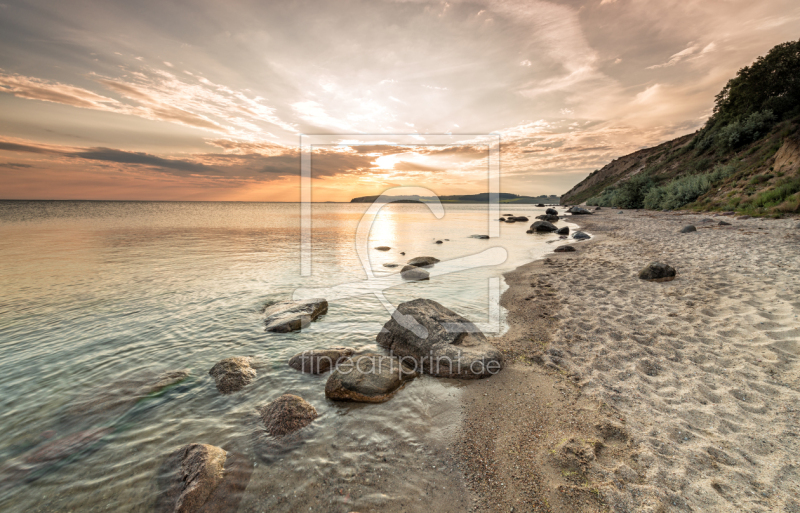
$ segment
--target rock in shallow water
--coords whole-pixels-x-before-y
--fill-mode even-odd
[[[182,447],[170,455],[160,469],[158,480],[159,493],[154,510],[158,513],[220,513],[236,510],[253,471],[253,465],[242,455],[228,452],[213,445],[194,443]]]
[[[434,257],[426,256],[420,256],[422,257],[417,257],[410,259],[407,263],[408,265],[418,267],[429,267],[435,264],[440,262],[440,260]]]
[[[413,281],[420,281],[429,280],[430,276],[426,270],[419,267],[414,266],[410,265],[406,265],[401,271],[401,277],[406,280]]]
[[[653,262],[649,264],[639,272],[639,278],[646,280],[654,280],[670,278],[674,278],[676,275],[676,270],[667,264],[657,262]]]
[[[578,231],[574,233],[573,233],[572,237],[577,240],[584,240],[589,239],[592,237],[591,236],[582,231]]]
[[[281,436],[295,432],[305,427],[315,420],[318,415],[316,409],[310,404],[300,397],[292,394],[284,394],[275,400],[257,409],[268,433],[274,436]]]
[[[338,366],[330,375],[326,384],[325,391],[326,397],[334,400],[347,401],[378,403],[387,401],[409,381],[418,376],[418,372],[402,363],[400,358],[374,354],[363,354],[355,357]]]
[[[223,360],[214,365],[208,372],[215,380],[218,391],[224,394],[232,393],[240,390],[253,381],[257,375],[256,371],[252,366],[254,362],[254,358],[250,357],[231,357]]]
[[[531,225],[530,229],[535,232],[553,232],[559,229],[551,223],[547,221],[536,221]]]
[[[391,248],[392,247],[384,246],[379,246],[374,249],[381,251],[389,251]]]
[[[321,315],[327,313],[328,307],[328,302],[324,299],[298,300],[300,301],[291,300],[283,301],[267,307],[264,312],[265,316],[266,331],[277,332],[283,333],[302,329],[306,327]]]
[[[547,208],[545,212],[545,214],[552,215],[558,215],[558,211],[556,209],[552,208]]]
[[[569,228],[565,226],[566,227],[562,227],[556,230],[556,234],[563,235],[568,235],[569,233]]]
[[[501,353],[489,343],[485,336],[472,322],[432,300],[426,299],[417,299],[399,305],[393,317],[383,327],[376,340],[379,346],[390,350],[393,355],[412,358],[417,369],[425,373],[440,377],[463,378],[481,378],[490,376],[502,370],[503,362]]]
[[[288,365],[293,368],[299,371],[314,374],[320,374],[326,372],[339,363],[351,357],[354,353],[354,349],[347,347],[333,347],[335,348],[304,351],[295,355],[289,360]]]

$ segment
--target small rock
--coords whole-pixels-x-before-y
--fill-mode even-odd
[[[232,393],[240,390],[253,381],[257,375],[256,371],[252,366],[254,359],[251,357],[231,357],[223,360],[214,365],[210,370],[209,373],[215,380],[217,388],[221,393],[226,394]]]
[[[413,258],[406,263],[411,266],[420,267],[429,267],[435,264],[440,262],[440,260],[434,257],[426,256],[418,257]]]
[[[697,231],[695,226],[693,225],[687,225],[680,230],[680,233],[688,233]]]
[[[513,214],[501,214],[505,217],[513,217]]]
[[[295,355],[289,360],[288,365],[293,368],[299,371],[314,374],[320,374],[326,372],[351,356],[355,353],[354,349],[347,347],[333,347],[335,348],[304,351]]]
[[[565,226],[556,230],[556,234],[563,235],[568,235],[569,233],[569,228]]]
[[[545,214],[552,215],[558,215],[558,211],[556,209],[552,208],[547,208],[545,212]]]
[[[713,219],[708,218],[704,218],[700,220],[699,223],[712,223],[714,222]]]
[[[406,253],[404,252],[402,252],[399,254],[404,256]]]
[[[470,238],[483,239],[488,239],[491,238],[487,235],[471,235]]]
[[[623,211],[619,211],[618,214],[623,214],[624,212]]]
[[[566,211],[574,215],[590,215],[593,213],[581,207],[577,206],[574,206],[569,209]]]
[[[391,247],[385,246],[379,246],[374,249],[381,251],[387,251],[391,249]]]
[[[391,263],[386,263],[382,266],[389,268],[394,268],[399,266],[399,264]]]
[[[745,215],[741,215],[743,216],[739,216],[735,219],[739,220],[742,220],[751,219],[751,216]]]
[[[571,245],[563,245],[558,247],[553,251],[558,252],[572,252],[576,251],[574,247]]]
[[[534,233],[532,229],[530,229],[526,230],[527,235],[528,234],[530,234]]]
[[[515,218],[511,217],[513,218],[508,218],[504,221],[507,223],[514,223],[516,222]]]
[[[378,403],[387,401],[409,381],[418,376],[417,372],[402,363],[400,358],[385,356],[377,354],[362,354],[347,361],[335,369],[328,378],[325,389],[325,396],[332,400]]]
[[[573,232],[572,237],[577,240],[584,240],[589,239],[592,237],[591,236],[582,231],[578,231],[574,233]]]
[[[265,316],[266,331],[277,332],[283,333],[302,329],[306,327],[321,315],[327,313],[328,307],[328,302],[324,299],[310,299],[297,301],[291,300],[283,301],[266,308],[264,312]]]
[[[422,268],[410,265],[406,265],[401,271],[401,277],[406,280],[413,281],[420,281],[429,280],[430,276],[426,270]]]
[[[546,214],[542,215],[536,216],[536,219],[549,222],[556,222],[560,220],[559,216],[555,215]]]
[[[536,221],[531,225],[530,229],[535,232],[553,232],[559,230],[556,226],[551,223],[547,221]]]
[[[669,265],[657,262],[652,262],[642,269],[639,273],[639,278],[646,280],[656,280],[668,278],[674,278],[676,275],[676,270]]]
[[[443,241],[442,240],[438,240],[434,243],[439,244],[443,244]]]
[[[257,409],[266,428],[267,432],[274,436],[282,436],[299,430],[305,427],[318,417],[316,409],[310,404],[300,397],[292,394],[284,394],[275,400]]]
[[[731,226],[731,223],[729,223],[725,221],[719,221],[718,224],[718,226]]]

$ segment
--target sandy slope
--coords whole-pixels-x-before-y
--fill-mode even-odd
[[[474,465],[466,470],[480,499],[478,509],[526,511],[589,511],[603,508],[602,501],[613,511],[800,511],[800,368],[797,361],[800,349],[800,231],[793,220],[712,218],[714,222],[700,222],[709,216],[606,210],[576,220],[595,238],[578,244],[576,253],[562,253],[522,267],[507,277],[511,287],[502,300],[509,309],[512,329],[497,343],[514,360],[538,360],[529,373],[564,391],[561,410],[541,398],[532,399],[531,412],[513,394],[534,390],[535,380],[520,373],[521,363],[509,365],[510,388],[493,396],[486,391],[501,386],[500,375],[470,389],[465,399],[467,408],[463,443],[509,446],[508,438],[520,441],[538,435],[525,458],[540,474],[527,473],[510,492],[481,484],[481,470]],[[637,271],[651,260],[673,264],[679,275],[671,282],[654,283],[638,280]],[[512,474],[520,464],[518,453],[488,454],[486,467]],[[591,492],[571,501],[559,499],[560,492]],[[699,227],[696,233],[679,234],[681,226],[692,223]],[[542,415],[554,433],[540,429]],[[518,406],[502,412],[504,399]],[[715,226],[720,219],[732,222],[732,227]]]

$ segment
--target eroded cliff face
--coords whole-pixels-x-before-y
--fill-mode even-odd
[[[795,134],[794,136],[785,138],[782,145],[775,155],[774,162],[771,166],[776,173],[796,174],[800,168],[800,138]]]

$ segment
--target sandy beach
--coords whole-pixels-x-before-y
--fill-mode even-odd
[[[575,244],[576,252],[558,253],[505,274],[509,287],[501,301],[509,311],[509,332],[495,341],[510,362],[500,375],[472,384],[464,395],[463,427],[458,448],[477,511],[800,511],[799,443],[800,385],[797,360],[800,331],[800,234],[796,219],[741,218],[680,213],[602,209],[593,215],[573,218],[593,239]],[[638,279],[638,270],[655,260],[675,267],[678,276],[672,281],[651,282]],[[688,223],[697,226],[697,232],[679,233]]]

